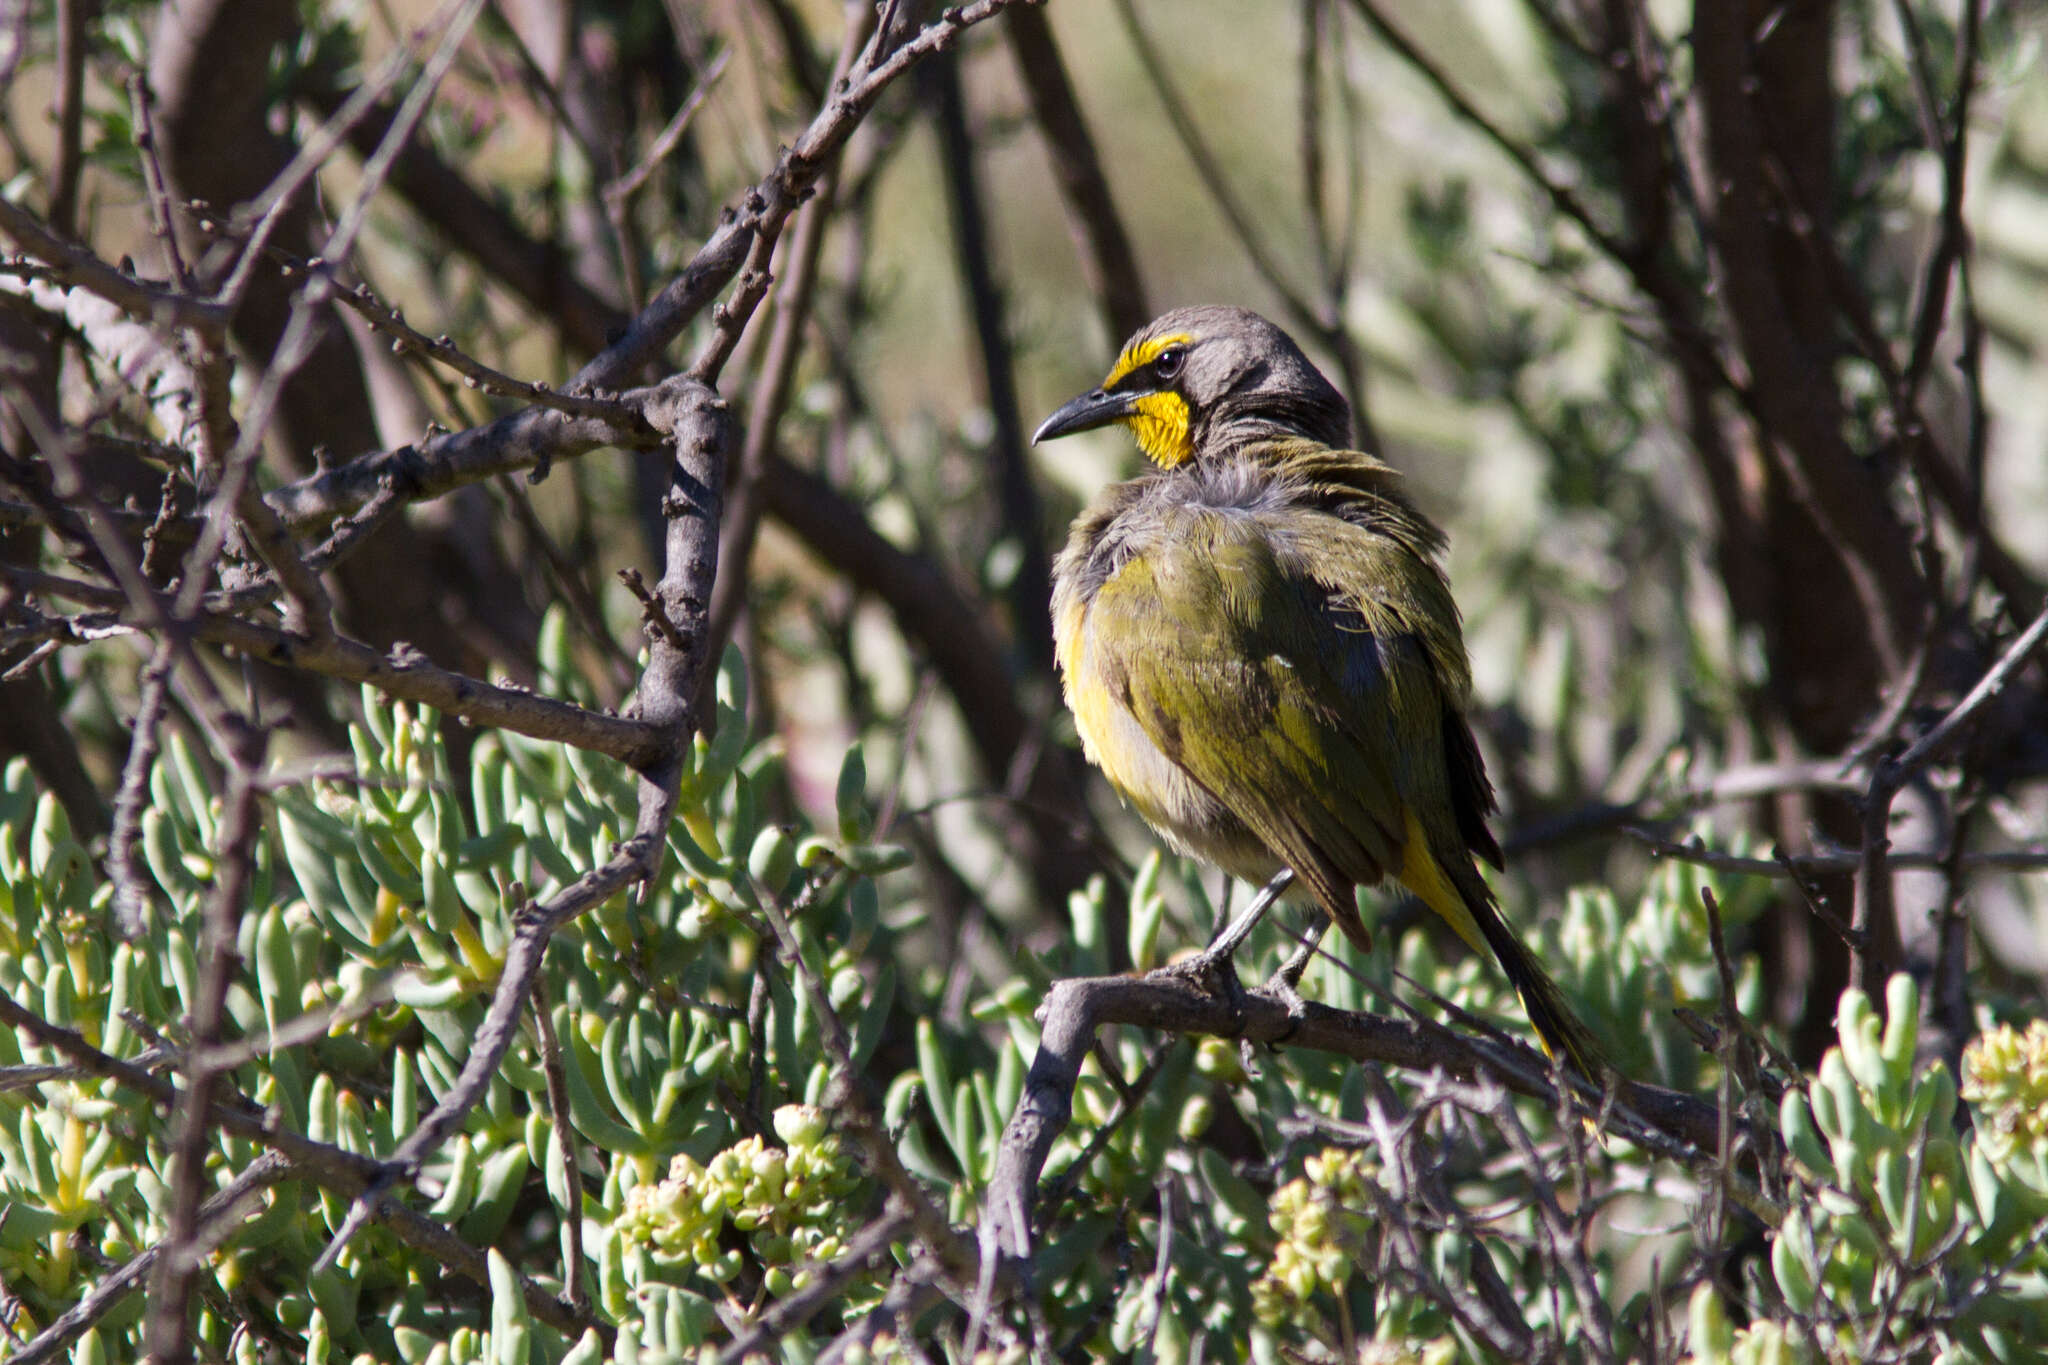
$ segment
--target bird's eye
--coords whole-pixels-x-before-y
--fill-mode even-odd
[[[1185,358],[1185,351],[1177,346],[1161,352],[1153,362],[1154,373],[1162,380],[1170,381],[1176,377],[1182,369]]]

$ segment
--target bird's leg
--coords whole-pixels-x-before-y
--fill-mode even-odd
[[[1267,882],[1242,913],[1233,921],[1199,954],[1194,957],[1161,969],[1159,973],[1192,979],[1234,1001],[1242,1001],[1243,989],[1235,971],[1234,954],[1251,931],[1294,879],[1293,870],[1284,868]]]
[[[1325,913],[1296,949],[1260,990],[1285,1004],[1291,1016],[1298,1020],[1306,1014],[1305,1002],[1298,989],[1300,979],[1331,926],[1331,919]]]
[[[1201,955],[1204,960],[1232,956],[1244,940],[1263,918],[1272,905],[1291,885],[1296,877],[1293,869],[1284,867],[1264,885],[1244,911],[1224,929]]]
[[[1297,989],[1302,975],[1331,927],[1331,920],[1325,915],[1310,931],[1308,935],[1275,973],[1269,985],[1291,991]]]

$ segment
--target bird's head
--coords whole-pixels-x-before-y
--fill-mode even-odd
[[[1253,312],[1231,307],[1205,306],[1172,310],[1131,336],[1101,386],[1062,405],[1033,434],[1034,443],[1119,422],[1129,427],[1144,453],[1162,468],[1173,468],[1205,452],[1225,450],[1254,437],[1297,436],[1340,447],[1350,443],[1349,405],[1285,332]]]

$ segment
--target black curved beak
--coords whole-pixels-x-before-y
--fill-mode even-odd
[[[1069,401],[1046,418],[1033,434],[1032,444],[1100,427],[1132,415],[1134,401],[1140,394],[1127,392],[1113,393],[1099,388]]]

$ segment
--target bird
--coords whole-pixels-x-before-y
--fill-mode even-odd
[[[1404,491],[1400,474],[1373,454],[1352,448],[1350,405],[1285,331],[1248,309],[1207,305],[1168,311],[1130,337],[1100,386],[1058,407],[1034,432],[1034,444],[1113,424],[1127,427],[1151,465],[1137,477],[1107,487],[1075,520],[1053,570],[1054,650],[1085,755],[1172,848],[1267,890],[1223,939],[1236,946],[1256,912],[1282,891],[1309,900],[1363,952],[1372,944],[1353,891],[1393,877],[1479,954],[1491,954],[1517,992],[1547,1054],[1597,1081],[1605,1052],[1503,913],[1476,860],[1502,867],[1502,850],[1486,823],[1498,804],[1469,720],[1472,686],[1460,615],[1440,560],[1447,538]]]

